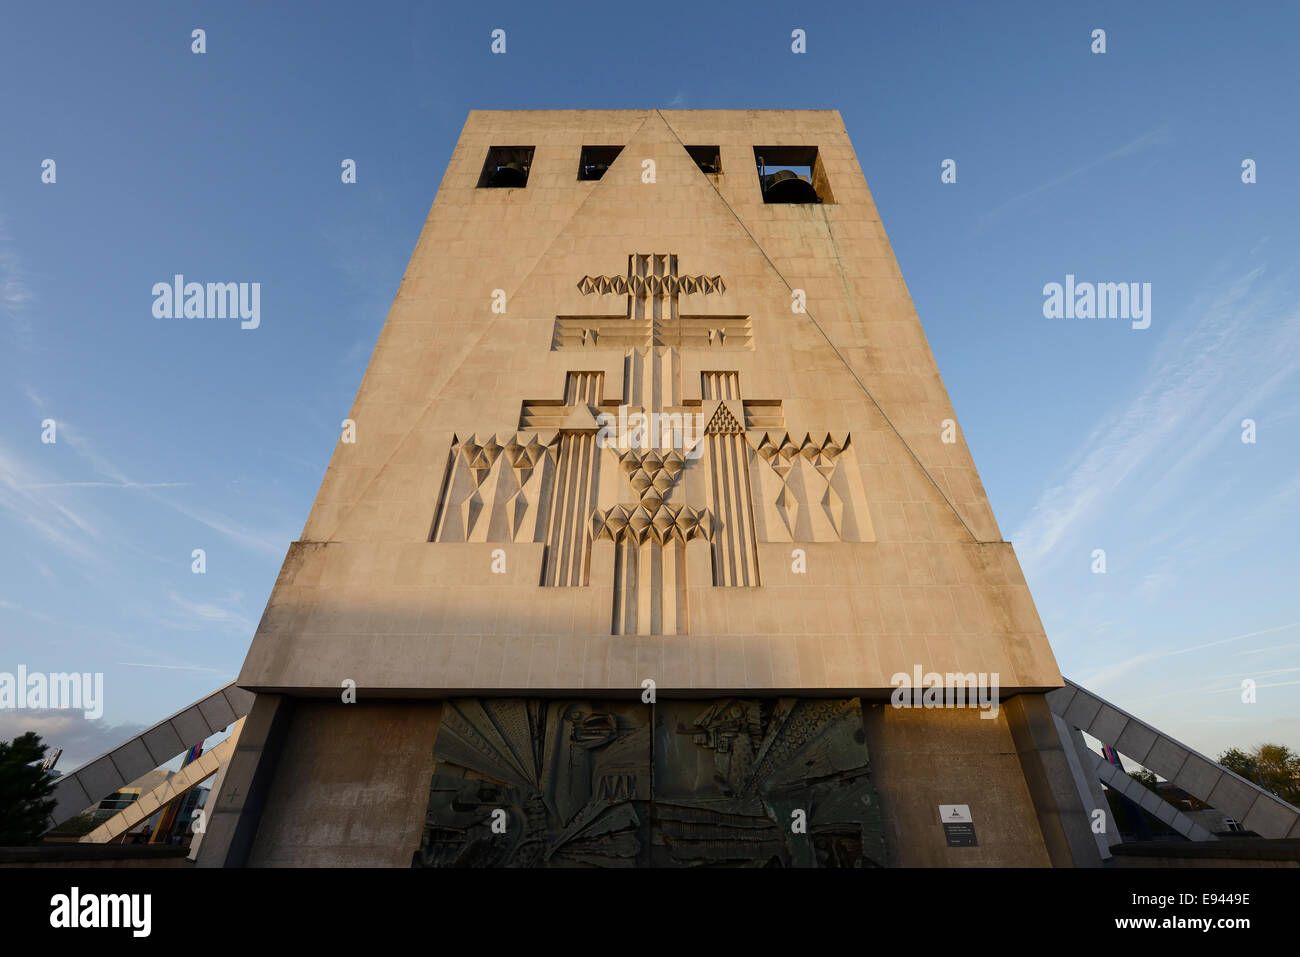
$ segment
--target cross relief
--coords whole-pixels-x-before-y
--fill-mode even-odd
[[[678,257],[674,254],[628,255],[628,268],[625,276],[585,276],[576,284],[582,295],[623,295],[627,300],[624,312],[608,316],[557,316],[552,348],[594,347],[611,348],[691,347],[720,347],[732,349],[752,349],[752,336],[749,317],[679,314],[679,298],[681,294],[723,295],[727,289],[722,276],[678,275]]]
[[[430,538],[436,542],[545,542],[539,585],[546,587],[587,587],[595,542],[613,543],[612,634],[688,634],[687,562],[707,562],[713,587],[759,587],[759,542],[863,541],[872,538],[861,477],[849,435],[789,436],[781,400],[744,398],[738,371],[701,372],[700,400],[682,398],[680,351],[699,349],[721,352],[754,348],[750,317],[682,314],[678,306],[681,294],[725,295],[722,276],[680,276],[675,254],[630,254],[626,276],[584,276],[576,285],[581,294],[626,296],[625,310],[618,314],[557,318],[551,350],[594,349],[623,352],[623,395],[607,399],[603,372],[568,371],[562,399],[523,400],[517,430],[486,436],[454,436]]]

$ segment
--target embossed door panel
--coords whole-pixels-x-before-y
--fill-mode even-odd
[[[870,769],[859,699],[719,699],[702,701],[628,702],[516,699],[448,699],[434,752],[438,767],[432,778],[422,843],[412,858],[415,867],[691,867],[695,866],[798,867],[880,866],[884,863],[883,828]]]

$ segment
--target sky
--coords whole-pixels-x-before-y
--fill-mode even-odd
[[[1300,131],[1299,8],[1292,4],[1148,3],[673,4],[562,7],[554,4],[53,2],[12,6],[0,37],[0,670],[103,672],[104,716],[0,711],[0,740],[32,727],[65,751],[65,772],[236,677],[290,541],[297,539],[468,110],[499,108],[830,108],[841,112],[1005,538],[1014,544],[1063,674],[1206,754],[1273,741],[1300,749]],[[152,286],[179,273],[200,281],[261,282],[260,326],[154,318]],[[1045,284],[1081,281],[1150,283],[1151,324],[1044,316]],[[357,183],[341,183],[340,163],[356,160]],[[506,30],[506,53],[491,53],[492,30]],[[206,53],[192,53],[192,30],[205,30]],[[793,30],[806,32],[806,53],[791,52]],[[202,548],[207,573],[192,574],[192,552]],[[1094,29],[1105,29],[1106,52],[1092,53]],[[940,180],[946,159],[956,162],[956,183]],[[1256,183],[1243,183],[1243,160],[1254,160]],[[1255,701],[1242,701],[1242,679],[1255,681]],[[44,160],[54,159],[55,182],[42,182]]]

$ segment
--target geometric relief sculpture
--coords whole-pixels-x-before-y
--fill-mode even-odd
[[[688,460],[677,449],[629,449],[618,454],[620,469],[637,500],[594,511],[591,521],[593,539],[614,542],[614,590],[611,619],[611,634],[687,634],[688,618],[686,599],[686,542],[699,538],[709,540],[714,525],[708,510],[673,501]]]
[[[749,436],[748,458],[758,486],[755,517],[761,540],[773,542],[823,542],[872,540],[860,472],[851,445],[851,437],[805,435],[802,440],[792,439],[788,433],[765,433]]]
[[[552,348],[615,350],[623,355],[623,386],[620,400],[605,400],[603,371],[568,371],[563,399],[523,400],[516,433],[454,439],[430,540],[437,542],[544,542],[539,582],[544,587],[583,587],[589,583],[592,542],[606,539],[614,543],[610,634],[676,635],[689,632],[687,542],[700,539],[710,543],[712,584],[718,587],[760,587],[758,543],[860,541],[873,538],[860,473],[848,436],[790,439],[780,400],[744,398],[738,371],[702,371],[699,400],[682,396],[682,349],[753,349],[750,317],[682,314],[681,295],[723,295],[727,288],[721,276],[679,276],[675,254],[630,254],[626,276],[585,276],[577,285],[582,294],[626,296],[622,314],[558,318]],[[645,427],[614,450],[597,443],[602,415],[617,410],[620,421],[679,422],[669,428]],[[602,479],[602,471],[617,467],[626,483]]]
[[[432,779],[422,841],[412,860],[416,867],[480,867],[633,866],[643,862],[648,845],[649,731],[643,704],[528,699],[446,699],[434,750],[437,766]],[[494,811],[505,811],[505,831],[493,830]]]
[[[529,542],[538,540],[539,528],[544,527],[554,481],[559,437],[553,433],[516,433],[498,438],[495,434],[484,437],[471,435],[464,439],[454,436],[438,511],[431,537],[433,541],[476,542]]]
[[[705,403],[708,420],[705,428],[707,480],[712,508],[719,522],[713,548],[714,584],[735,587],[753,587],[760,584],[747,453],[744,436],[745,432],[743,408],[739,400],[722,399]]]
[[[582,586],[588,583],[590,550],[589,517],[597,502],[602,454],[596,443],[596,416],[603,397],[604,377],[602,372],[571,372],[567,374],[555,480],[544,540],[546,544],[540,583],[548,587]]]
[[[883,826],[866,744],[859,699],[737,699],[644,703],[516,699],[450,699],[444,702],[422,840],[411,861],[415,867],[699,867],[865,867],[885,864]],[[804,812],[806,827],[794,830],[795,810]]]
[[[545,542],[541,584],[549,586],[579,586],[587,584],[589,569],[588,519],[596,501],[600,472],[600,451],[595,444],[595,413],[603,388],[603,373],[568,373],[564,402],[524,404],[520,431],[500,438],[454,437],[431,536],[434,542]],[[539,420],[548,427],[528,428],[528,423]]]
[[[590,347],[628,349],[656,346],[675,347],[683,346],[752,349],[752,334],[747,316],[722,317],[678,315],[679,295],[725,293],[726,285],[720,276],[678,276],[678,257],[674,254],[629,254],[627,271],[625,276],[585,276],[576,284],[582,295],[618,295],[627,297],[626,310],[621,314],[575,317],[557,316],[552,343],[552,350]]]
[[[600,474],[601,450],[595,446],[595,432],[563,432],[556,471],[555,493],[547,526],[541,584],[550,587],[587,585],[590,553],[589,516],[596,504]]]
[[[674,297],[679,293],[702,293],[725,292],[725,284],[721,276],[678,276],[678,257],[674,254],[630,254],[628,274],[624,276],[587,276],[578,281],[578,288],[584,295],[592,293],[626,295],[642,299],[649,297],[668,296]]]
[[[860,699],[727,699],[708,701],[672,701],[655,704],[652,842],[655,863],[666,866],[698,866],[865,867],[885,865],[882,813],[872,780]],[[805,812],[806,832],[794,833],[795,811]]]

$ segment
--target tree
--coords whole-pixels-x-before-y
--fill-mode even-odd
[[[1144,768],[1140,768],[1133,771],[1129,771],[1129,776],[1133,778],[1153,792],[1159,793],[1158,788],[1158,778],[1154,773]]]
[[[91,832],[104,823],[105,818],[97,817],[92,812],[84,812],[71,818],[56,826],[46,833],[45,837],[81,837]]]
[[[44,757],[47,747],[34,732],[28,732],[9,742],[0,742],[0,846],[12,846],[35,843],[44,832],[57,802],[48,798],[55,788],[55,778],[38,764]]]
[[[1283,745],[1263,744],[1250,751],[1243,751],[1237,748],[1229,749],[1219,756],[1217,763],[1293,805],[1300,805],[1300,755]]]

